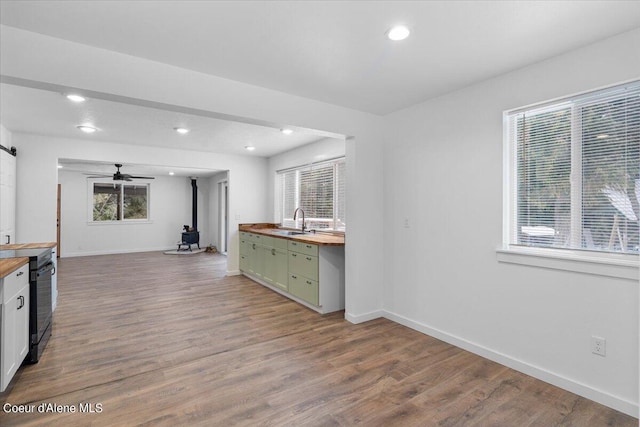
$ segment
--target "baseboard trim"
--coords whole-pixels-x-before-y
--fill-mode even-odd
[[[383,310],[383,317],[400,324],[453,345],[538,379],[617,410],[638,419],[639,411],[638,404],[562,376],[539,367],[495,351],[483,346],[466,340],[392,312]]]
[[[354,324],[363,323],[372,320],[386,316],[384,310],[377,310],[371,312],[360,314],[353,314],[345,311],[345,319]]]
[[[239,270],[227,270],[227,276],[237,276],[242,274],[243,273]]]
[[[92,251],[70,252],[66,251],[61,254],[61,258],[79,257],[90,256],[105,255],[122,254],[129,253],[152,252],[162,252],[175,249],[175,246],[171,247],[164,247],[148,248],[126,249],[113,250],[99,251]]]

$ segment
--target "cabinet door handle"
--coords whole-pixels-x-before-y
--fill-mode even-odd
[[[254,242],[252,245],[252,249],[256,250],[254,249],[256,249],[256,245]]]
[[[16,277],[18,277],[24,274],[24,273],[25,272],[21,271],[17,273]]]
[[[297,276],[294,275],[290,276],[294,279],[297,279]]]
[[[306,283],[310,285],[312,285],[312,282],[311,282],[307,280]]]
[[[25,304],[24,303],[25,299],[24,301],[24,296],[19,296],[18,299],[20,301],[20,305],[18,306],[17,310],[19,310],[24,307]]]
[[[274,247],[271,251],[271,253],[274,257],[276,255],[276,251]]]
[[[313,259],[310,257],[306,257],[307,260],[310,261]]]
[[[293,253],[290,255],[293,257],[297,257],[297,254]]]
[[[307,248],[311,249],[313,247],[310,245],[306,245]]]

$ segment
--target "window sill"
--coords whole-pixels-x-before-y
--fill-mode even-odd
[[[639,275],[639,255],[619,254],[608,254],[584,251],[564,250],[545,248],[535,248],[515,246],[508,246],[496,250],[498,262],[510,263],[544,268],[576,272],[638,281]]]

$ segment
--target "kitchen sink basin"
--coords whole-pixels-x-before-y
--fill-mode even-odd
[[[273,233],[280,235],[287,236],[302,235],[306,233],[300,231],[282,230],[278,230],[280,231],[276,231]]]

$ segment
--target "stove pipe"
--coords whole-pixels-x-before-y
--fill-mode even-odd
[[[193,231],[198,231],[197,224],[197,187],[196,178],[191,178],[192,194],[192,223]]]

